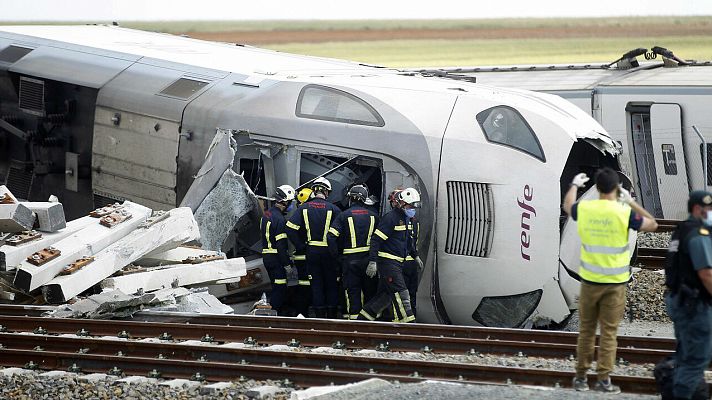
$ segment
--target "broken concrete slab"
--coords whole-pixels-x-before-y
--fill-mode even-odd
[[[66,220],[62,204],[57,202],[22,202],[21,204],[25,206],[35,213],[37,221],[39,225],[37,229],[44,232],[55,232],[66,227]]]
[[[19,232],[29,230],[31,229],[34,223],[34,216],[31,210],[21,203],[15,203],[11,204],[0,204],[0,232]]]
[[[159,311],[172,311],[205,314],[230,314],[233,312],[232,308],[222,303],[214,296],[208,293],[204,287],[190,290],[190,294],[176,298],[176,302],[175,306],[154,308]]]
[[[225,254],[217,251],[210,251],[195,247],[179,246],[177,248],[162,252],[152,252],[143,257],[135,262],[133,264],[148,267],[153,267],[163,265],[168,265],[185,263],[188,259],[211,258],[218,257],[222,259],[226,259]]]
[[[199,170],[180,204],[181,207],[189,207],[195,212],[211,190],[212,190],[225,171],[232,166],[234,158],[236,144],[233,138],[230,130],[218,129],[205,156],[205,160]]]
[[[245,266],[246,274],[240,277],[239,281],[230,283],[209,285],[209,292],[219,298],[238,294],[250,291],[267,291],[270,283],[269,276],[261,258],[258,258],[253,260],[247,261]]]
[[[16,246],[12,246],[7,244],[0,246],[0,269],[13,270],[25,260],[28,256],[61,240],[67,237],[91,224],[96,224],[98,219],[86,216],[68,222],[65,228],[53,233],[42,233],[39,239],[30,241]]]
[[[180,207],[169,211],[165,216],[148,223],[126,235],[100,251],[95,253],[93,261],[84,267],[68,275],[57,276],[44,286],[42,290],[46,301],[52,304],[62,303],[75,296],[116,272],[126,265],[157,249],[165,250],[176,247],[185,242],[198,239],[200,235],[198,227],[190,209],[186,207]]]
[[[264,385],[262,386],[257,386],[252,388],[246,392],[246,396],[252,399],[270,399],[274,398],[276,394],[284,391],[285,390],[277,386],[269,385]]]
[[[361,397],[364,393],[368,393],[377,389],[384,389],[393,385],[389,382],[379,378],[371,378],[359,382],[337,386],[317,386],[302,390],[291,392],[290,400],[315,399],[328,399],[336,396],[336,392],[340,398],[347,398],[352,397],[354,398]]]
[[[126,201],[122,210],[130,217],[122,222],[109,227],[101,224],[102,218],[80,230],[52,245],[52,247],[60,252],[59,256],[41,265],[34,265],[26,260],[20,264],[14,281],[15,286],[26,291],[31,291],[47,283],[60,273],[65,266],[84,256],[93,256],[108,246],[126,236],[150,216],[152,210],[138,204]],[[103,277],[91,283],[99,282]]]
[[[259,206],[257,198],[247,184],[242,176],[227,168],[213,190],[208,194],[195,212],[195,218],[200,228],[202,249],[220,251],[227,238],[241,218],[247,218],[257,221],[259,217]]]
[[[174,289],[168,289],[140,295],[128,295],[118,290],[107,291],[102,293],[90,296],[73,304],[60,306],[54,311],[47,314],[48,317],[65,318],[96,318],[119,317],[126,317],[147,307],[169,306],[176,303],[177,300],[192,293],[187,289],[183,288],[178,288]]]
[[[199,264],[179,264],[168,267],[158,267],[145,272],[139,272],[122,276],[107,278],[100,282],[101,288],[119,289],[126,293],[134,293],[140,289],[146,292],[165,288],[203,284],[203,285],[226,280],[236,281],[246,274],[246,265],[243,257],[224,260],[212,261]]]
[[[215,395],[220,392],[225,391],[232,388],[233,384],[230,382],[218,382],[206,385],[200,388],[200,395]]]
[[[18,203],[18,200],[5,185],[0,185],[0,204],[5,204]]]

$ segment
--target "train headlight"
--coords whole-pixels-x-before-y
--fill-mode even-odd
[[[543,292],[542,288],[530,292],[514,295],[502,296],[484,297],[477,308],[471,316],[474,320],[484,326],[492,327],[511,328],[515,328],[521,326],[534,311],[537,307],[541,299]]]

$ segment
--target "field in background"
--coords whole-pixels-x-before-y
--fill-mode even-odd
[[[352,60],[365,63],[394,67],[418,67],[590,62],[595,63],[610,63],[632,48],[659,46],[668,48],[683,59],[712,60],[712,17],[640,17],[634,18],[535,19],[441,20],[319,21],[182,21],[160,22],[122,22],[121,26],[185,35],[202,39],[247,44],[286,52]]]

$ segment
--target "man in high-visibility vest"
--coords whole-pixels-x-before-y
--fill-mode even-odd
[[[593,390],[610,393],[620,393],[620,388],[611,383],[610,375],[614,367],[617,343],[617,330],[624,313],[626,300],[626,287],[631,275],[630,268],[629,229],[648,232],[657,230],[657,223],[652,215],[635,202],[628,191],[621,186],[618,173],[607,167],[599,170],[595,176],[595,182],[599,195],[599,199],[576,202],[578,189],[583,188],[589,179],[584,172],[576,175],[564,199],[563,210],[578,223],[578,231],[581,241],[581,258],[579,273],[581,283],[579,299],[579,335],[577,345],[576,375],[573,381],[574,388],[578,391],[589,390],[586,375],[593,361],[597,326],[600,321],[600,340],[597,363],[597,381]]]

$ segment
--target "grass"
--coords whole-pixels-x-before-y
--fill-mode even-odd
[[[191,21],[121,22],[122,26],[137,29],[175,33],[304,30],[326,31],[338,29],[355,30],[402,29],[488,29],[597,27],[595,31],[616,28],[628,28],[628,32],[640,32],[639,37],[598,38],[594,37],[574,38],[562,37],[522,39],[466,39],[454,40],[432,39],[268,44],[259,46],[285,52],[343,59],[393,67],[416,67],[567,63],[584,62],[609,62],[616,59],[625,52],[633,48],[659,46],[671,49],[683,59],[712,60],[712,17],[640,17],[635,18],[599,18],[436,20],[313,21]],[[695,33],[677,36],[648,37],[644,35],[647,26],[652,31],[662,25],[677,27],[696,27]],[[703,36],[709,30],[709,35]]]
[[[640,47],[650,48],[657,45],[671,50],[682,59],[712,60],[712,47],[708,36],[688,36],[683,37],[598,38],[547,39],[429,40],[414,40],[355,42],[299,43],[263,46],[271,49],[285,52],[343,59],[392,67],[422,67],[524,64],[541,64],[595,62],[612,62],[629,50]]]
[[[269,31],[290,30],[325,30],[344,29],[348,30],[379,29],[466,29],[570,27],[640,27],[664,24],[669,25],[691,25],[712,27],[712,20],[709,16],[681,17],[657,16],[655,17],[585,18],[521,18],[499,19],[461,19],[439,20],[326,20],[322,21],[310,20],[279,21],[275,20],[253,21],[120,21],[121,26],[137,29],[175,33],[199,32]],[[48,24],[55,25],[62,24],[111,23],[110,21],[40,22],[0,22],[1,25],[22,24]]]

